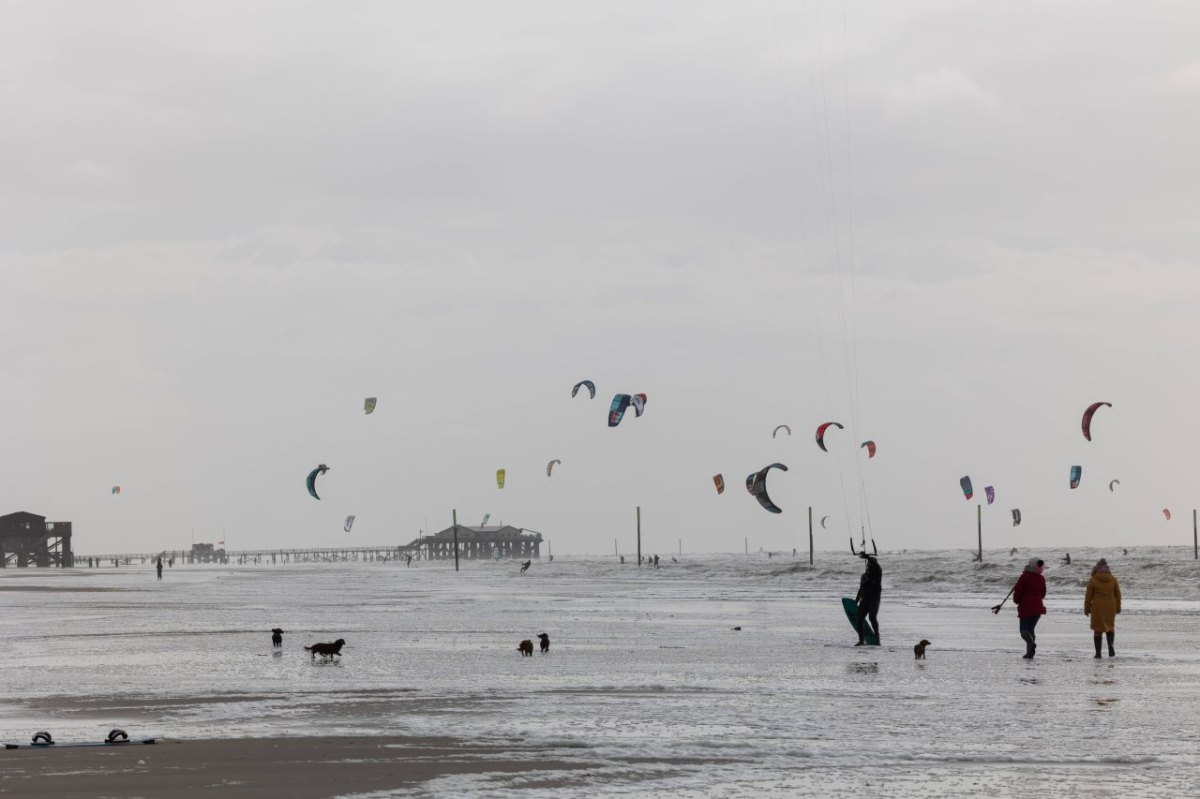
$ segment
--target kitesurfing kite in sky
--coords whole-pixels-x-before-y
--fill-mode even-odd
[[[119,495],[121,492],[121,487],[118,485],[114,485],[111,490],[112,495]]]
[[[561,459],[554,459],[549,461],[547,465],[546,470],[547,477],[551,477],[553,467],[557,464],[561,464]]]
[[[827,422],[820,425],[817,429],[815,439],[816,437],[816,442],[822,451],[827,451],[824,441],[824,436],[827,429],[831,426],[835,426],[839,429],[844,429],[843,425],[837,422]]]
[[[988,505],[993,504],[995,497],[995,491],[993,486],[985,486],[985,494]]]
[[[314,499],[321,500],[316,490],[316,480],[319,475],[324,475],[330,468],[324,464],[320,464],[317,468],[313,469],[307,476],[306,481],[307,490]]]
[[[1021,511],[1018,509],[1012,509],[1012,522],[1014,527],[1020,525],[1022,519],[1021,515]]]
[[[1091,442],[1091,425],[1092,419],[1097,410],[1102,406],[1111,408],[1112,404],[1108,402],[1095,402],[1087,407],[1083,415],[1082,422],[1082,431],[1084,438]]]
[[[749,493],[756,498],[762,507],[773,513],[782,513],[781,509],[772,502],[767,492],[766,485],[766,479],[768,472],[772,469],[788,470],[787,466],[780,463],[773,463],[756,472],[746,476],[746,487]]]
[[[820,522],[822,529],[827,529],[826,526],[826,520],[830,518],[830,517],[831,516],[827,515],[821,518]]]
[[[1115,479],[1109,482],[1109,488],[1110,492],[1114,492],[1114,486],[1120,483],[1119,479]]]
[[[867,450],[869,459],[875,456],[877,447],[873,440],[867,440],[860,445],[860,449],[865,447]]]
[[[1081,479],[1081,472],[1082,470],[1080,465],[1073,465],[1070,469],[1070,488],[1075,489],[1079,486]]]
[[[364,412],[369,415],[375,410],[377,402],[377,397],[368,397],[364,399]]]
[[[619,425],[623,418],[624,413],[629,406],[631,398],[629,394],[616,394],[613,399],[610,408],[608,423],[608,427],[615,427]]]
[[[482,518],[481,527],[485,527],[490,519],[490,513],[485,513]]]
[[[966,500],[972,499],[973,495],[973,488],[969,476],[963,476],[960,480],[960,486]]]
[[[789,425],[785,424],[777,425],[772,434],[772,438],[774,439],[779,431],[780,430],[785,430],[790,438],[792,432]]]
[[[573,386],[571,393],[572,399],[576,396],[581,386],[588,389],[590,400],[595,398],[596,389],[594,383],[590,380],[583,380]]]
[[[1164,507],[1163,511],[1162,511],[1165,517],[1168,521],[1172,518],[1170,510]]]
[[[635,411],[635,417],[639,417],[643,414],[647,400],[647,397],[645,393],[639,393],[631,396],[630,403]]]
[[[505,485],[506,470],[502,468],[496,471],[496,482],[498,489],[503,489]]]
[[[345,520],[344,524],[344,528],[345,532],[349,533],[350,532],[356,517],[353,515],[348,515]]]
[[[725,488],[722,474],[715,474],[712,479],[718,495],[722,494]]]

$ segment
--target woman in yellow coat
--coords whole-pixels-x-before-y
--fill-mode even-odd
[[[1095,658],[1101,658],[1101,634],[1106,636],[1110,658],[1114,656],[1115,618],[1121,611],[1121,595],[1118,581],[1111,572],[1106,560],[1102,558],[1094,566],[1085,594],[1084,613],[1089,616],[1093,632],[1095,651]]]

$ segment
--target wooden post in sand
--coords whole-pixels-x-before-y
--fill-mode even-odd
[[[977,504],[977,522],[978,544],[978,560],[981,564],[983,562],[982,553],[982,525],[981,504]]]
[[[637,514],[637,551],[638,563],[639,569],[642,564],[641,543],[641,529],[640,506],[637,506],[636,510]]]
[[[1193,509],[1193,523],[1194,545],[1194,559],[1200,560],[1200,540],[1197,536],[1197,509]]]
[[[455,508],[452,512],[453,540],[454,547],[455,567],[457,573],[459,570],[459,551],[457,529],[457,513]]]
[[[809,533],[810,565],[813,565],[814,561],[813,536],[813,511],[812,506],[808,506],[808,529]]]

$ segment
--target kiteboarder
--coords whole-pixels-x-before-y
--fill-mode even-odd
[[[521,565],[520,573],[524,573],[530,568],[531,564],[531,560],[527,560]]]
[[[1032,659],[1036,651],[1036,643],[1035,628],[1040,618],[1046,611],[1043,601],[1046,594],[1046,583],[1043,575],[1044,561],[1031,557],[1013,588],[1012,595],[1013,600],[1017,605],[1020,635],[1026,641],[1027,649],[1023,659]]]
[[[1109,657],[1115,657],[1114,641],[1115,635],[1115,616],[1121,612],[1121,595],[1118,581],[1112,573],[1106,559],[1101,558],[1092,569],[1091,576],[1085,592],[1084,613],[1090,617],[1090,624],[1093,634],[1095,653],[1094,657],[1098,659],[1102,657],[1102,634],[1107,638]]]
[[[1066,552],[1062,562],[1066,565],[1070,565],[1071,563],[1071,558],[1069,552]]]
[[[860,579],[860,585],[855,601],[858,607],[858,632],[859,640],[856,646],[861,646],[865,644],[864,635],[869,615],[869,628],[876,637],[876,642],[881,644],[880,631],[877,616],[881,598],[881,590],[882,570],[875,556],[862,552],[858,555],[866,560],[866,568]]]
[[[162,579],[163,567],[163,563],[161,557],[158,557],[156,565],[157,579],[160,580]]]

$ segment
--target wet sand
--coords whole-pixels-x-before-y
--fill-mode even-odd
[[[417,787],[431,780],[454,775],[525,774],[530,787],[549,789],[572,782],[572,771],[588,768],[592,764],[548,758],[536,748],[491,746],[447,738],[388,737],[338,738],[317,737],[187,741],[165,740],[153,745],[0,751],[0,796],[66,799],[104,797],[179,799],[204,796],[262,798],[317,799]]]

